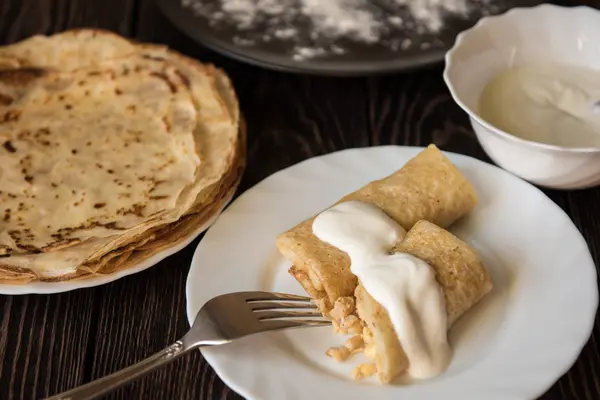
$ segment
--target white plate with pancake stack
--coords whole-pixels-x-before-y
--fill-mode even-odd
[[[135,43],[109,32],[83,28],[51,36],[36,36],[0,49],[0,256],[0,294],[52,293],[99,285],[147,268],[184,247],[213,222],[235,192],[245,165],[245,133],[235,93],[226,74],[220,70],[177,53],[163,46]]]

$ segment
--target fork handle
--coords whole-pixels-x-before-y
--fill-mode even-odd
[[[174,360],[193,349],[199,347],[199,344],[188,346],[184,346],[184,340],[178,340],[161,351],[133,365],[107,376],[62,393],[52,396],[45,400],[75,400],[94,399],[116,389],[121,386],[146,375],[152,371]]]

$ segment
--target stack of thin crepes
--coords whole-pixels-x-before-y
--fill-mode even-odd
[[[0,49],[0,283],[24,284],[33,281],[61,281],[111,273],[136,265],[160,251],[182,241],[217,215],[236,190],[245,165],[245,132],[234,91],[226,74],[210,65],[205,65],[162,46],[134,43],[110,32],[82,29],[49,36],[36,36]]]
[[[393,174],[380,180],[372,182],[337,202],[356,201],[374,204],[405,229],[407,235],[390,251],[407,253],[428,263],[435,272],[437,282],[443,292],[449,327],[492,289],[492,282],[477,253],[467,244],[444,229],[471,211],[478,202],[475,190],[468,180],[434,145],[431,145]],[[359,365],[352,374],[357,379],[377,373],[382,383],[389,383],[408,368],[409,362],[387,312],[365,289],[351,270],[350,260],[347,254],[317,238],[312,231],[314,216],[277,237],[277,246],[282,255],[293,263],[290,272],[315,301],[324,315],[331,318],[338,333],[358,335],[349,339],[343,347],[330,349],[327,354],[341,362],[354,352],[363,351],[374,364]]]

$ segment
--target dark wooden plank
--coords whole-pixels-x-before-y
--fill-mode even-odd
[[[147,271],[121,280],[102,288],[96,335],[93,350],[90,379],[95,379],[122,368],[159,350],[177,339],[188,327],[185,315],[185,278],[193,250],[192,246]],[[201,386],[206,380],[198,375],[198,357],[187,357],[179,362],[115,393],[114,398],[151,398],[150,393],[168,393],[173,398],[184,398],[182,391],[187,389],[188,385],[171,385],[169,379],[174,377],[179,381],[185,382],[195,376]],[[182,362],[191,373],[174,371]]]
[[[96,1],[77,0],[70,1],[63,5],[59,4],[57,9],[60,15],[65,16],[66,9],[66,15],[64,23],[64,29],[79,27],[95,27],[114,31],[126,36],[130,35],[134,27],[133,21],[136,10],[136,0],[117,1],[115,0],[104,1]],[[38,5],[45,2],[37,0]]]
[[[133,14],[135,10],[135,0],[118,1],[114,0],[102,1],[72,0],[3,0],[0,4],[0,39],[2,43],[9,43],[26,38],[35,34],[57,32],[65,29],[79,27],[98,27],[115,31],[128,36],[133,29]]]
[[[90,337],[90,322],[93,318],[94,300],[95,290],[91,289],[50,296],[45,295],[19,296],[0,296],[0,307],[2,314],[0,329],[0,399],[33,399],[78,385],[84,381],[85,357]]]
[[[472,155],[485,161],[489,160],[478,144],[473,131],[468,124],[468,117],[459,110],[450,96],[442,79],[442,66],[437,66],[407,74],[370,78],[368,86],[369,98],[369,124],[371,140],[374,145],[392,144],[405,145],[424,145],[430,143],[435,143],[446,150]]]

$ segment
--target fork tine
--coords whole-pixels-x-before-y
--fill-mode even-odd
[[[287,318],[310,317],[321,317],[321,313],[315,309],[316,310],[310,311],[258,311],[253,314],[260,320],[272,319],[281,318]]]
[[[258,291],[254,292],[245,292],[244,295],[247,302],[266,301],[264,300],[285,301],[309,302],[313,302],[312,298],[308,297],[289,294],[270,292],[261,292]]]
[[[260,322],[261,330],[277,330],[293,328],[308,327],[326,326],[331,325],[331,321],[321,320],[300,320],[291,319],[287,320],[265,320]]]
[[[261,302],[257,301],[255,302],[250,302],[248,303],[250,307],[253,311],[261,310],[282,309],[316,309],[316,307],[313,303],[295,302],[266,301]]]

